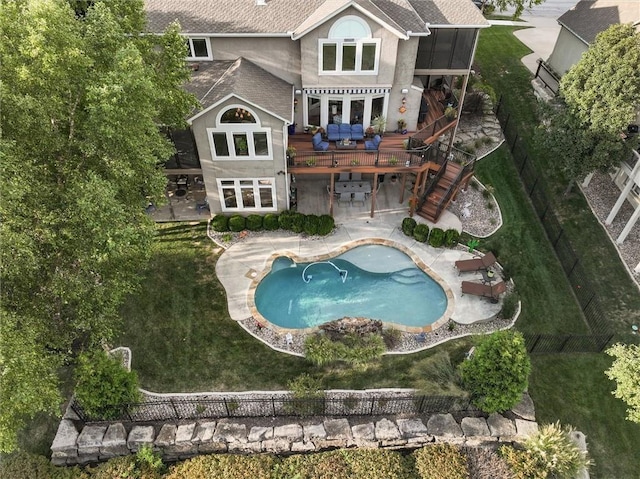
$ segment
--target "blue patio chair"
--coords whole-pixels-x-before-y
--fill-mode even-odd
[[[378,150],[381,142],[381,138],[380,135],[375,135],[375,137],[371,140],[365,140],[365,150]]]
[[[324,141],[322,140],[322,136],[320,133],[316,133],[312,138],[312,142],[314,150],[315,151],[327,151],[329,147],[329,142]]]
[[[351,126],[351,140],[358,141],[362,141],[364,138],[364,132],[363,125],[361,124],[354,124],[352,125]]]
[[[327,139],[330,141],[336,141],[340,140],[340,128],[338,124],[328,124],[327,127]]]
[[[352,139],[351,138],[351,125],[347,123],[343,123],[339,125],[339,136],[341,140],[347,139],[348,140]]]

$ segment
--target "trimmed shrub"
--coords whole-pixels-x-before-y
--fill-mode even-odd
[[[454,247],[457,245],[460,235],[460,234],[457,230],[453,229],[449,229],[445,231],[444,236],[444,245],[449,248]]]
[[[229,229],[233,232],[238,232],[243,231],[246,227],[246,220],[243,216],[239,215],[234,215],[229,218]]]
[[[350,468],[350,478],[373,479],[402,479],[414,477],[412,460],[396,451],[371,449],[349,449],[343,451],[343,456]]]
[[[407,236],[413,236],[414,230],[417,224],[416,220],[411,217],[407,217],[403,219],[402,224],[402,229],[403,233]]]
[[[299,233],[303,232],[304,228],[305,220],[306,218],[304,214],[297,212],[293,212],[291,216],[292,216],[291,227],[291,231],[295,233]]]
[[[311,235],[317,235],[320,220],[319,216],[311,214],[305,217],[304,222],[303,229],[306,234]]]
[[[474,356],[460,364],[459,368],[464,386],[471,395],[473,404],[484,412],[490,413],[508,410],[519,402],[528,385],[528,377],[531,370],[531,363],[527,353],[522,333],[511,331],[498,331],[481,339],[475,350]]]
[[[499,317],[505,319],[511,319],[514,315],[517,309],[520,298],[518,294],[514,292],[511,292],[506,295],[503,301],[502,307],[499,313]]]
[[[305,357],[310,361],[317,366],[323,366],[341,361],[356,365],[363,365],[381,356],[386,350],[382,336],[375,334],[371,334],[363,336],[352,334],[347,334],[341,337],[339,340],[333,341],[324,334],[317,334],[308,337],[305,341]]]
[[[195,457],[175,465],[171,467],[163,479],[248,479],[271,479],[271,473],[276,463],[277,459],[270,455],[263,454],[253,455],[214,454]]]
[[[445,238],[445,234],[443,230],[439,228],[433,228],[430,233],[428,241],[430,246],[437,248],[442,247],[444,243]]]
[[[122,405],[142,402],[142,396],[139,390],[139,384],[136,371],[127,371],[119,358],[109,356],[105,351],[100,350],[82,354],[78,357],[78,364],[75,371],[76,386],[75,391],[76,398],[86,414],[93,418],[106,420],[119,418]]]
[[[415,240],[422,243],[426,242],[429,234],[429,227],[425,224],[421,223],[416,225],[413,231],[413,236]]]
[[[147,456],[148,452],[143,452],[138,454],[114,458],[91,469],[91,479],[135,478],[142,479],[160,479],[162,476],[161,472],[165,467],[158,458],[149,463],[150,457],[155,457],[150,446],[143,448],[150,452],[151,456]]]
[[[219,232],[225,232],[229,231],[229,217],[219,214],[212,218],[211,222],[211,226],[214,231]]]
[[[457,446],[446,443],[440,443],[426,446],[414,452],[415,462],[417,471],[422,479],[466,479],[469,477],[466,457]]]
[[[278,215],[273,213],[269,213],[264,216],[263,221],[263,226],[265,230],[269,231],[273,231],[279,229],[280,225],[279,226]]]
[[[49,479],[86,479],[87,475],[82,472],[78,467],[58,467],[53,465],[46,457],[34,454],[23,452],[18,452],[4,457],[0,460],[0,478],[13,479],[32,479],[36,478]]]
[[[246,219],[246,228],[251,231],[259,231],[263,229],[263,216],[255,214],[250,214]]]
[[[514,479],[548,479],[547,473],[540,468],[536,457],[529,451],[516,449],[512,446],[504,445],[499,450],[500,455],[506,463],[513,474]]]
[[[293,216],[294,212],[290,210],[286,210],[288,211],[284,211],[278,216],[278,220],[280,228],[284,230],[291,231],[292,229]]]
[[[275,471],[274,478],[291,479],[340,479],[353,477],[350,473],[350,469],[343,450],[336,450],[327,452],[305,455],[295,455],[285,458],[281,463],[276,466]]]
[[[319,218],[318,235],[325,236],[329,234],[333,231],[335,224],[334,218],[329,215],[321,215]]]

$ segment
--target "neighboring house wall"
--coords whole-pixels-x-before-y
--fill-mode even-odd
[[[583,53],[587,51],[589,46],[564,27],[561,27],[559,35],[553,50],[549,58],[548,63],[556,73],[562,76],[575,64],[581,59]]]
[[[269,129],[270,137],[270,159],[257,159],[250,157],[239,159],[218,159],[212,156],[212,144],[211,129],[215,129],[219,126],[218,119],[219,115],[231,107],[235,108],[243,103],[235,98],[230,98],[193,121],[192,128],[199,152],[203,175],[205,181],[210,209],[213,214],[222,212],[233,213],[233,208],[223,207],[222,194],[220,187],[220,181],[225,181],[237,180],[246,182],[260,179],[264,182],[271,181],[275,192],[275,197],[272,205],[260,208],[245,207],[235,210],[244,214],[255,212],[263,213],[287,208],[287,188],[285,175],[278,175],[277,172],[285,169],[284,150],[284,123],[280,120],[259,109],[246,106],[255,114],[261,129]],[[269,186],[264,183],[263,190]],[[229,128],[233,129],[234,124],[230,124]],[[244,124],[239,124],[238,131]]]

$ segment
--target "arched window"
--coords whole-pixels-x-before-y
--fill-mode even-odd
[[[234,105],[219,113],[216,122],[216,128],[208,128],[212,156],[212,160],[233,160],[240,159],[263,160],[272,160],[272,144],[270,128],[263,128],[256,114],[244,105]]]
[[[328,39],[319,39],[319,70],[321,74],[377,74],[380,45],[380,39],[373,38],[369,25],[362,19],[356,16],[350,15],[339,19],[331,26]]]

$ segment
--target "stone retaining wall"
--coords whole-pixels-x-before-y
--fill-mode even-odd
[[[201,454],[216,453],[238,453],[242,454],[266,452],[277,454],[320,451],[328,449],[350,447],[389,448],[415,448],[431,442],[445,442],[475,446],[495,445],[499,442],[513,442],[523,439],[538,429],[532,409],[526,408],[519,411],[515,408],[506,415],[493,414],[488,417],[465,417],[458,420],[451,414],[438,414],[417,418],[344,418],[317,420],[292,420],[281,425],[269,425],[270,419],[226,419],[156,425],[125,425],[121,423],[98,425],[86,425],[79,430],[72,419],[62,419],[51,448],[53,463],[57,465],[87,464],[134,453],[145,444],[152,446],[167,461],[181,460]]]

